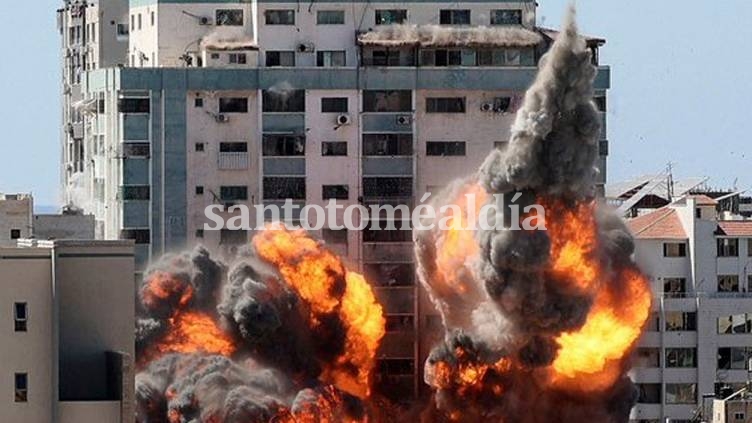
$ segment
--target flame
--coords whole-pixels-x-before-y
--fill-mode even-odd
[[[253,244],[262,258],[278,267],[285,280],[310,307],[311,312],[309,317],[311,326],[315,328],[326,314],[337,313],[344,324],[346,332],[346,349],[333,363],[325,363],[320,379],[326,383],[333,383],[337,388],[361,398],[369,396],[376,351],[385,333],[385,321],[381,306],[377,303],[374,293],[362,275],[347,270],[334,254],[322,247],[321,243],[311,238],[303,230],[291,231],[279,226],[270,226],[253,238]]]
[[[182,311],[169,320],[172,327],[162,340],[155,347],[160,354],[173,353],[204,353],[228,356],[232,355],[236,348],[231,338],[218,327],[212,317],[198,312],[190,311]]]
[[[145,288],[142,292],[142,303],[148,308],[152,309],[156,308],[162,303],[174,301],[177,307],[182,308],[188,305],[193,297],[193,290],[191,286],[183,281],[174,277],[171,273],[162,271],[155,271],[149,275]]]
[[[591,292],[597,287],[600,279],[597,258],[594,253],[597,246],[597,227],[595,221],[594,211],[595,203],[590,202],[577,204],[573,209],[564,208],[559,204],[547,205],[547,228],[551,242],[551,255],[552,261],[551,272],[567,280],[580,290]],[[542,203],[546,203],[538,199]]]

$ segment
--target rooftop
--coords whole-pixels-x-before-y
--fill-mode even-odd
[[[715,235],[735,237],[752,237],[752,220],[718,221],[718,227]]]
[[[635,237],[641,239],[679,239],[683,240],[688,238],[681,223],[676,210],[669,207],[663,207],[647,214],[628,220],[627,225]]]

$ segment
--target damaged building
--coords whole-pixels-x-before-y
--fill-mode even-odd
[[[249,242],[251,234],[243,230],[204,230],[206,207],[213,204],[233,205],[278,204],[290,198],[297,204],[323,204],[334,198],[341,204],[385,204],[415,206],[426,191],[434,193],[478,166],[493,148],[505,148],[523,94],[535,77],[539,60],[559,34],[555,30],[536,27],[536,2],[530,0],[479,2],[412,1],[402,2],[325,2],[166,0],[103,0],[86,2],[66,1],[58,13],[63,55],[64,82],[63,173],[66,202],[95,215],[97,239],[134,239],[137,266],[142,269],[151,258],[197,243],[230,254]],[[421,364],[433,341],[416,342],[416,333],[440,326],[440,320],[417,287],[410,230],[346,231],[324,228],[318,235],[374,285],[387,315],[387,332],[380,355],[380,376],[395,398],[408,399],[416,395],[422,385]],[[601,121],[597,184],[601,193],[606,179],[606,94],[610,84],[609,68],[598,64],[598,50],[606,41],[588,37],[587,44],[598,67],[594,99]]]

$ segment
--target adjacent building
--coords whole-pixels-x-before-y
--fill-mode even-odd
[[[0,193],[0,247],[15,246],[18,239],[30,237],[32,231],[31,222],[33,211],[33,197],[29,194],[4,194]]]
[[[455,178],[472,173],[492,149],[504,146],[523,94],[536,75],[538,61],[556,37],[557,31],[536,27],[536,1],[345,1],[300,3],[285,0],[239,1],[179,0],[66,1],[58,13],[64,59],[63,176],[67,203],[74,203],[95,216],[97,239],[134,239],[137,267],[142,267],[152,257],[199,242],[230,255],[253,234],[231,230],[204,230],[206,207],[215,204],[229,205],[280,204],[288,198],[299,204],[323,204],[334,198],[341,204],[385,204],[413,206],[426,192],[435,192]],[[340,231],[324,228],[319,235],[374,283],[389,316],[380,369],[395,398],[410,399],[422,384],[419,364],[431,345],[416,343],[416,333],[440,320],[424,311],[433,309],[417,290],[410,231]],[[610,82],[609,67],[598,65],[598,50],[606,41],[588,37],[594,63],[599,66],[594,100],[602,114],[599,187],[602,192],[606,176],[606,95]]]
[[[739,389],[748,381],[752,356],[752,221],[720,210],[719,202],[705,195],[690,195],[628,221],[636,240],[635,260],[651,279],[656,296],[647,329],[637,349],[632,377],[639,386],[639,400],[631,415],[634,422],[689,422],[700,415],[703,399]]]
[[[748,384],[744,388],[726,397],[713,400],[712,407],[712,418],[711,423],[747,423],[752,422],[752,391],[750,388],[752,385]]]
[[[18,248],[0,247],[0,315],[13,321],[0,326],[1,345],[0,381],[0,422],[57,422],[62,423],[133,422],[134,290],[134,258],[132,241],[48,241],[20,240]]]

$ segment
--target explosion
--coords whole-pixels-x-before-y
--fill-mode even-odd
[[[474,192],[481,203],[497,205],[484,215],[492,225],[474,230],[461,230],[461,217],[448,220],[450,229],[415,231],[420,280],[442,316],[446,330],[445,341],[432,351],[426,363],[425,380],[435,391],[433,409],[427,410],[431,421],[569,422],[589,419],[600,422],[626,422],[637,393],[626,375],[631,355],[649,314],[652,299],[648,282],[630,259],[633,249],[632,238],[623,223],[595,201],[594,182],[599,126],[597,112],[592,102],[592,82],[596,72],[583,40],[578,36],[572,10],[561,35],[541,61],[540,71],[517,115],[508,148],[491,153],[476,176],[459,181],[435,199],[434,208],[458,204],[463,216],[480,213],[477,204],[470,208],[464,195]],[[522,217],[540,220],[546,230],[515,227],[510,224],[518,210],[526,210]]]

